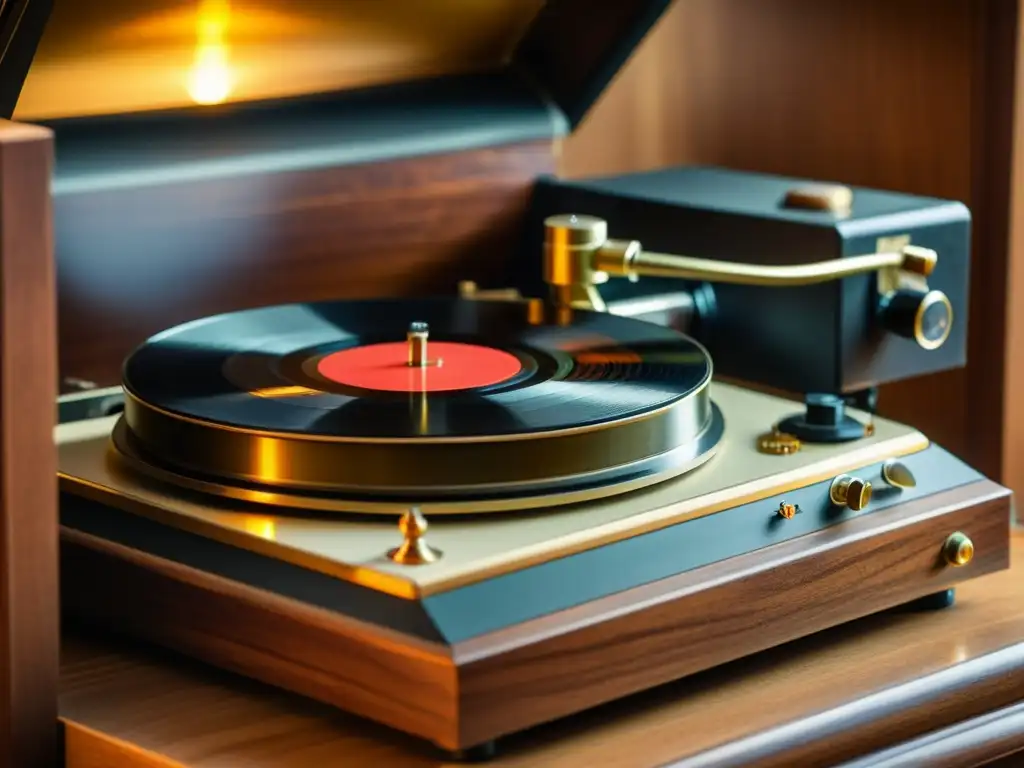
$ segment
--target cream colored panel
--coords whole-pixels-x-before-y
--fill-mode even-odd
[[[438,562],[414,567],[400,567],[386,558],[386,552],[401,543],[396,524],[403,509],[397,507],[394,519],[374,517],[344,519],[273,514],[266,509],[238,512],[176,497],[163,488],[117,472],[107,457],[108,436],[115,418],[68,425],[57,428],[63,485],[130,511],[383,590],[406,596],[438,591],[572,553],[823,480],[856,467],[923,449],[929,443],[919,432],[891,421],[876,420],[874,435],[851,444],[810,445],[790,456],[770,456],[755,451],[755,438],[775,422],[801,408],[798,404],[728,385],[715,384],[712,395],[726,417],[726,436],[717,456],[689,474],[642,491],[601,501],[557,508],[547,512],[494,514],[479,518],[448,518],[431,520],[426,540],[445,554]]]

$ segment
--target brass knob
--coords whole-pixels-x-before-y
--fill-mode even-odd
[[[871,484],[858,478],[847,475],[839,475],[832,483],[830,487],[830,498],[833,504],[847,507],[853,511],[859,511],[867,507],[870,501],[872,492]]]
[[[403,537],[403,543],[398,547],[388,552],[388,557],[393,561],[402,565],[420,565],[434,562],[441,557],[441,552],[429,546],[423,538],[428,527],[427,522],[419,508],[413,507],[402,515],[399,522],[399,529]]]
[[[773,455],[790,455],[798,452],[801,448],[801,443],[799,439],[792,435],[781,432],[776,426],[771,431],[758,436],[756,443],[757,450],[762,453]]]
[[[904,464],[894,459],[885,462],[882,467],[881,474],[884,481],[891,486],[902,489],[912,488],[916,486],[916,478],[908,467]]]
[[[943,554],[946,561],[949,565],[958,567],[966,565],[973,559],[974,553],[974,545],[972,541],[965,533],[959,531],[950,535],[946,540],[943,547]]]

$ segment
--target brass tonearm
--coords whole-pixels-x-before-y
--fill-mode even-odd
[[[597,287],[613,277],[623,277],[635,282],[642,276],[667,277],[706,283],[721,283],[773,287],[799,286],[827,282],[874,272],[877,276],[878,307],[880,324],[893,333],[914,340],[922,349],[935,350],[944,344],[952,328],[953,313],[950,301],[942,291],[929,289],[927,279],[937,265],[938,254],[932,249],[906,244],[896,250],[795,265],[757,265],[644,251],[638,241],[607,239],[607,223],[602,219],[586,215],[564,214],[545,219],[544,278],[550,289],[550,299],[556,308],[616,311],[605,303]]]
[[[607,236],[607,223],[602,219],[586,215],[564,214],[545,219],[544,279],[552,289],[552,298],[560,305],[603,310],[605,304],[594,287],[606,282],[611,277],[623,277],[635,282],[640,276],[667,277],[697,281],[779,287],[815,284],[871,272],[895,271],[926,278],[934,269],[939,257],[934,250],[908,245],[895,252],[870,254],[805,264],[781,266],[755,265],[644,251],[638,241],[610,240]]]

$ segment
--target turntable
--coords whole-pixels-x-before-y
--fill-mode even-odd
[[[575,124],[667,3],[622,1],[600,16],[574,0],[552,0],[512,12],[516,35],[492,71],[468,75],[444,56],[436,80],[367,84],[357,92],[244,105],[207,113],[156,112],[127,121],[53,120],[59,155],[53,191],[61,266],[62,375],[107,384],[60,400],[59,450],[62,604],[67,616],[125,633],[386,724],[459,754],[488,755],[504,736],[901,604],[948,607],[959,582],[1009,566],[1009,494],[916,429],[875,413],[879,385],[964,365],[970,215],[959,202],[716,169],[692,168],[569,182],[549,176],[552,137]],[[407,37],[423,4],[401,2],[374,16],[373,35],[399,25]]]
[[[714,380],[712,358],[700,343],[672,328],[575,305],[578,292],[553,283],[550,298],[476,297],[311,303],[273,306],[209,317],[158,333],[128,356],[123,370],[124,414],[65,424],[59,434],[65,557],[64,599],[75,611],[209,661],[367,716],[457,752],[491,753],[498,737],[629,694],[860,616],[921,598],[948,605],[957,581],[1008,566],[1008,494],[913,429],[864,413],[854,416],[839,396],[809,395],[803,413],[791,401]],[[547,276],[566,253],[580,263],[609,257],[598,248],[572,246],[595,221],[577,216],[548,219]],[[899,269],[930,272],[933,262],[922,249],[884,257]],[[877,269],[879,259],[846,260],[844,274]],[[763,277],[786,278],[784,269],[758,269]]]

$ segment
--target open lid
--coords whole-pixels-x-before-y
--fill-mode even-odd
[[[12,116],[28,71],[51,10],[53,0],[0,0],[0,118],[8,119]]]
[[[526,89],[556,114],[555,131],[573,128],[582,118],[671,0],[469,0],[103,0],[58,0],[17,109],[19,120],[40,121],[199,109],[210,104],[254,105],[319,95],[413,86],[416,99],[424,99],[420,85],[449,99],[468,78],[487,76],[488,101],[499,100],[503,88],[520,101]],[[20,32],[21,46],[11,67],[4,58],[4,87],[20,83],[42,24],[35,19]],[[4,0],[4,35],[9,36],[8,9],[45,8],[49,0]],[[466,98],[480,96],[475,87],[467,87]]]

